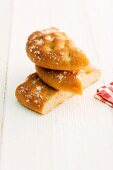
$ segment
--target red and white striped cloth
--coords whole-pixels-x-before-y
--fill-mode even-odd
[[[100,87],[102,88],[97,89],[97,95],[96,93],[95,98],[108,105],[112,107],[113,107],[113,82],[111,82],[111,83],[105,86]]]

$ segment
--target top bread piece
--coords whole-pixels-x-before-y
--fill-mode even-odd
[[[59,31],[59,29],[55,28],[52,28],[44,30],[40,31],[37,31],[31,34],[28,38],[28,40],[26,44],[26,51],[28,56],[31,60],[33,62],[37,65],[45,68],[57,70],[78,70],[88,65],[89,63],[89,61],[85,54],[80,50],[74,46],[73,42],[69,39],[65,33]]]

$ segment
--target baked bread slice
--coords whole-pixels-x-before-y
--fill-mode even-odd
[[[37,66],[35,66],[37,73],[42,81],[49,85],[50,86],[54,88],[59,90],[64,91],[70,92],[76,94],[82,94],[83,89],[84,89],[89,85],[89,81],[87,86],[87,82],[86,80],[90,81],[90,84],[94,83],[94,80],[95,78],[95,81],[99,79],[100,75],[100,71],[94,67],[90,65],[81,70],[77,71],[72,71],[54,70],[48,69]],[[94,79],[93,78],[93,77],[94,74]],[[84,83],[83,81],[84,79]]]
[[[64,100],[72,96],[72,94],[67,92],[63,92],[55,89],[47,85],[43,82],[41,80],[35,72],[27,77],[26,81],[17,87],[16,90],[15,94],[17,99],[21,104],[30,109],[34,111],[39,113],[44,114],[54,109],[55,107],[64,102]]]
[[[69,92],[60,91],[53,88],[47,85],[43,82],[41,80],[37,74],[38,73],[34,73],[30,75],[29,75],[25,82],[18,86],[15,93],[17,99],[21,104],[30,109],[34,111],[39,113],[44,114],[52,110],[60,104],[64,102],[67,99],[75,95]],[[93,83],[99,78],[100,74],[95,70],[91,74],[83,75],[81,73],[81,81],[83,85],[84,89],[85,88],[89,86]]]
[[[44,30],[40,31],[37,31],[31,34],[28,38],[26,45],[26,51],[28,56],[31,60],[33,62],[37,65],[45,68],[57,70],[77,70],[82,68],[88,65],[89,63],[89,61],[84,52],[75,47],[73,42],[69,39],[65,33],[61,32],[56,28],[52,28]]]

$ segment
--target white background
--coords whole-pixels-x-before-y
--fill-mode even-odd
[[[0,170],[113,170],[113,109],[93,98],[97,88],[108,82],[113,81],[113,0],[0,0],[0,140]],[[17,102],[14,94],[16,86],[22,82],[31,73],[35,71],[33,63],[27,58],[25,50],[25,45],[28,35],[34,31],[50,27],[51,26],[55,26],[68,33],[68,34],[75,42],[77,46],[84,50],[87,55],[90,59],[92,64],[100,68],[102,72],[102,77],[97,83],[85,90],[83,96],[76,96],[66,102],[48,114],[43,116],[37,114],[23,107]]]

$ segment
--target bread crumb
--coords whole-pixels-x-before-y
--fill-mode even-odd
[[[35,46],[30,46],[32,47],[29,47],[30,52],[34,51],[32,50],[35,49]]]
[[[21,87],[21,91],[19,88],[18,92],[21,94],[23,94],[24,92],[24,94],[29,90],[28,87]]]
[[[37,86],[36,88],[39,92],[42,88],[41,86]]]
[[[59,84],[61,82],[64,77],[64,75],[60,74],[59,74],[55,77],[59,79]]]
[[[41,40],[35,40],[35,43],[36,41],[38,45],[40,45],[44,44],[44,43],[43,39],[39,39]]]
[[[28,99],[25,101],[28,103],[31,101]]]
[[[34,51],[34,54],[40,54],[40,51]]]
[[[45,37],[45,39],[49,41],[53,41],[54,38],[48,35],[48,36]]]
[[[34,103],[36,103],[37,105],[38,102],[37,98],[36,100],[35,98]]]

